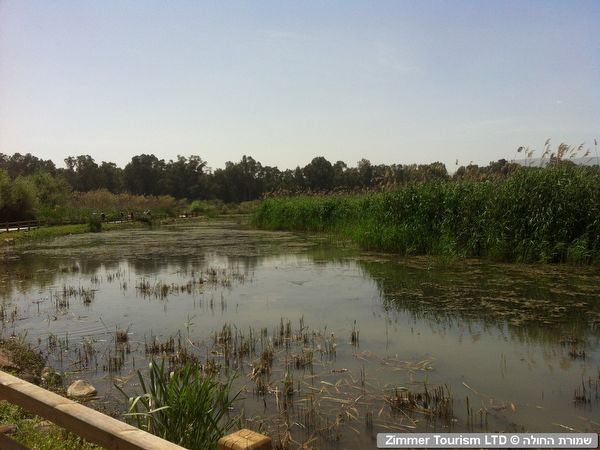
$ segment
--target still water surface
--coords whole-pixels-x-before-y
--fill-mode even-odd
[[[362,252],[347,243],[316,236],[256,231],[233,223],[212,221],[178,224],[151,230],[140,229],[63,237],[18,249],[4,256],[0,278],[0,300],[4,313],[2,335],[22,335],[48,357],[48,364],[67,372],[67,379],[86,378],[100,389],[95,407],[125,408],[114,382],[133,394],[138,388],[134,370],[148,366],[148,345],[176,341],[172,355],[184,349],[195,357],[238,373],[235,386],[242,391],[246,425],[269,431],[277,441],[291,439],[290,448],[309,439],[314,447],[371,448],[375,432],[397,430],[438,431],[600,431],[600,277],[595,269],[547,266],[505,265],[475,260],[447,262],[428,258],[407,258]],[[393,409],[389,401],[392,396],[436,390],[445,392],[437,408],[398,399]],[[234,340],[249,353],[231,356],[217,335],[230,326]],[[257,376],[258,360],[266,347],[275,351],[272,373]],[[127,343],[117,343],[116,330],[127,330]],[[285,394],[286,372],[293,388]]]

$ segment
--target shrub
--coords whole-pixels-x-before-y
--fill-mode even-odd
[[[88,222],[88,227],[90,232],[95,232],[93,233],[101,232],[102,230],[102,223],[101,218],[96,214],[94,214],[89,217]]]

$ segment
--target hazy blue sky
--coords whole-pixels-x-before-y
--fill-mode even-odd
[[[306,164],[316,155],[353,164],[364,156],[375,163],[445,162],[452,171],[456,159],[463,163],[512,158],[518,145],[541,148],[547,137],[555,143],[586,144],[593,150],[593,138],[600,138],[600,1],[347,1],[226,1],[114,1],[0,0],[0,153],[29,152],[59,162],[68,155],[91,154],[97,161],[108,160],[124,165],[134,154],[151,153],[166,159],[197,153],[214,168],[248,153],[265,164],[286,168]]]

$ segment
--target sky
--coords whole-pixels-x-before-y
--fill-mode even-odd
[[[340,159],[353,166],[363,157],[374,163],[398,164],[444,162],[451,171],[455,164],[485,163],[502,158],[512,159],[518,146],[528,146],[541,152],[546,139],[594,149],[594,139],[600,139],[600,1],[420,1],[250,1],[0,0],[0,153],[30,153],[60,164],[69,155],[89,154],[97,161],[111,161],[123,166],[136,154],[151,153],[167,160],[192,154],[201,156],[214,169],[249,154],[262,163],[283,169],[306,165],[316,155],[334,162]]]

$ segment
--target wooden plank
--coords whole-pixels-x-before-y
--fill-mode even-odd
[[[73,401],[39,387],[4,372],[0,370],[0,398],[22,407],[53,422],[62,427],[90,441],[109,449],[120,450],[180,450],[184,448],[113,418]]]

